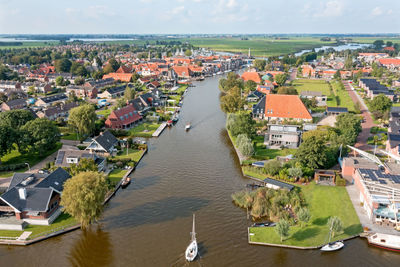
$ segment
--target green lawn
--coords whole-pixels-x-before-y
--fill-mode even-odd
[[[127,170],[123,169],[115,169],[109,174],[108,178],[111,182],[117,184],[123,177],[127,172]]]
[[[57,219],[50,225],[46,226],[36,225],[28,225],[24,230],[24,231],[15,231],[1,230],[0,232],[0,236],[3,237],[17,237],[19,236],[25,231],[31,231],[32,233],[29,238],[29,239],[33,239],[39,236],[43,235],[48,234],[54,231],[58,231],[64,228],[70,227],[78,224],[78,222],[72,217],[68,214],[64,213],[61,213]]]
[[[320,92],[328,97],[327,105],[330,106],[337,106],[336,99],[334,94],[333,91],[331,91],[329,86],[327,82],[323,80],[303,79],[300,79],[293,81],[293,86],[295,87],[299,94],[304,91],[315,91]]]
[[[143,155],[144,151],[145,150],[138,150],[129,148],[128,150],[128,154],[126,153],[126,149],[125,149],[118,154],[118,155],[113,158],[118,159],[124,159],[129,158],[134,161],[137,162],[138,162],[142,155]]]
[[[332,44],[332,42],[322,42],[319,37],[291,37],[286,40],[279,40],[269,37],[264,38],[262,37],[252,37],[247,40],[241,40],[240,38],[232,37],[227,37],[223,38],[196,38],[182,39],[182,41],[186,41],[197,47],[202,47],[211,49],[215,51],[239,52],[247,54],[250,47],[252,56],[274,56],[294,53],[306,49],[310,49],[326,45]]]
[[[331,84],[335,94],[336,95],[338,100],[337,102],[337,106],[344,107],[348,108],[349,111],[355,111],[355,107],[354,103],[349,94],[346,90],[342,90],[340,86],[338,81],[332,81]]]
[[[12,150],[11,152],[5,155],[1,158],[1,165],[7,165],[23,163],[29,163],[30,167],[38,163],[45,158],[53,153],[57,151],[62,147],[62,143],[57,143],[57,144],[53,149],[48,151],[42,155],[37,154],[39,153],[34,153],[22,155],[17,149]],[[0,172],[0,175],[2,175],[2,172]]]
[[[22,42],[22,45],[1,46],[0,45],[0,50],[3,49],[16,49],[31,48],[35,48],[49,46],[55,45],[60,43],[57,41],[32,41],[26,42]],[[18,42],[20,41],[15,41]]]
[[[97,111],[96,110],[96,114],[104,116],[106,118],[111,114],[112,110],[110,109],[105,109]]]
[[[307,247],[318,246],[325,244],[328,240],[329,226],[326,224],[330,216],[337,216],[342,220],[344,229],[343,233],[335,236],[334,240],[341,240],[358,234],[362,232],[362,227],[345,187],[322,186],[312,183],[305,186],[299,186],[305,197],[308,208],[311,214],[311,218],[307,226],[303,228],[299,226],[292,226],[290,229],[290,237],[286,240],[284,240],[282,244]],[[250,241],[259,242],[280,244],[280,238],[273,227],[269,228],[250,228],[250,233],[255,234],[250,237]]]
[[[262,160],[273,159],[277,157],[278,156],[285,156],[296,153],[296,149],[266,149],[266,147],[264,144],[264,136],[258,136],[253,139],[254,145],[255,153],[252,159],[257,160]]]
[[[157,129],[161,124],[157,123],[153,123],[145,122],[129,130],[130,136],[135,137],[152,137],[152,135]]]

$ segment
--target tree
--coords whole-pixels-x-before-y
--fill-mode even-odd
[[[351,70],[353,67],[353,60],[351,56],[348,56],[345,61],[345,69],[347,70]]]
[[[341,75],[340,70],[337,70],[335,74],[334,75],[334,79],[340,80],[341,79]]]
[[[135,95],[135,93],[133,89],[127,85],[124,93],[124,99],[127,101],[134,99]]]
[[[241,113],[239,114],[232,114],[231,117],[233,117],[229,120],[229,124],[227,124],[227,128],[231,133],[232,135],[236,137],[240,134],[245,134],[248,136],[253,136],[255,131],[255,123],[250,114],[246,113]]]
[[[0,164],[1,162],[1,157],[8,153],[12,150],[13,146],[13,142],[11,140],[15,139],[14,138],[14,131],[6,125],[0,125]]]
[[[266,63],[266,60],[262,59],[256,59],[255,61],[254,59],[253,66],[259,71],[263,71],[265,69],[267,61]]]
[[[257,85],[254,81],[250,80],[249,80],[245,82],[244,87],[244,92],[247,93],[254,91],[257,87]]]
[[[281,240],[281,244],[285,238],[286,239],[289,235],[290,226],[287,220],[282,219],[276,224],[275,229],[276,233],[280,236]]]
[[[274,78],[276,83],[280,86],[283,86],[287,80],[288,77],[286,73],[282,74],[278,74],[274,76],[276,77]]]
[[[389,41],[387,41],[386,44],[387,47],[392,47],[393,46],[393,42]]]
[[[356,115],[348,113],[344,114],[341,114],[337,116],[335,125],[336,127],[339,131],[342,137],[342,141],[347,145],[353,145],[356,141],[358,135],[361,131],[362,130],[361,121],[360,117]]]
[[[81,158],[78,164],[71,164],[70,167],[69,173],[73,176],[74,176],[82,172],[89,171],[97,172],[98,170],[98,168],[95,162],[92,158]]]
[[[22,143],[25,150],[32,152],[35,151],[39,152],[40,155],[49,150],[54,148],[56,144],[60,139],[60,132],[57,126],[51,121],[46,118],[37,118],[37,119],[29,121],[21,128],[23,139]]]
[[[190,49],[186,49],[185,52],[185,56],[189,57],[192,56],[192,51]]]
[[[382,40],[378,40],[374,41],[373,45],[376,50],[381,50],[384,44],[384,41]]]
[[[254,153],[254,148],[251,139],[245,134],[242,134],[238,135],[236,140],[236,144],[239,150],[243,156],[248,157],[252,156]]]
[[[61,72],[70,72],[70,70],[72,63],[71,61],[65,58],[60,59],[56,60],[54,66],[55,64],[55,70],[60,73]]]
[[[77,77],[74,81],[74,84],[77,85],[83,85],[85,82],[85,78],[81,77]]]
[[[296,152],[296,157],[299,162],[304,166],[311,168],[316,169],[323,167],[327,160],[325,152],[326,147],[324,142],[322,138],[317,138],[316,136],[312,136],[307,139],[303,141]]]
[[[292,95],[297,95],[298,93],[296,89],[292,87],[289,87],[283,86],[278,88],[277,94]]]
[[[103,203],[107,190],[107,185],[105,177],[99,173],[90,171],[88,172],[82,172],[74,176],[65,182],[63,193],[61,197],[61,206],[63,206],[63,210],[78,220],[84,229],[91,223],[100,217],[103,207]]]
[[[379,94],[379,95],[373,98],[374,99],[370,101],[370,110],[373,112],[378,111],[383,113],[386,111],[390,110],[390,109],[392,105],[392,101],[387,97],[383,94]]]
[[[293,167],[291,168],[289,168],[288,171],[289,176],[296,179],[301,177],[303,175],[302,170],[301,168]]]
[[[311,216],[311,215],[308,209],[306,208],[300,208],[298,212],[297,211],[297,216],[299,220],[302,224],[302,227],[310,220]]]
[[[65,82],[64,83],[64,78],[62,76],[58,76],[55,81],[57,86],[64,86]]]
[[[343,224],[341,220],[337,217],[335,215],[334,217],[330,217],[327,224],[328,224],[331,230],[331,238],[335,237],[336,234],[342,232],[343,230]]]
[[[71,109],[68,121],[69,126],[73,129],[77,131],[80,136],[82,137],[85,135],[90,135],[94,133],[95,128],[95,124],[97,117],[93,105],[87,104]]]
[[[113,72],[117,71],[120,66],[119,62],[117,61],[113,58],[112,58],[108,61],[108,65],[110,65],[112,69],[112,73]]]
[[[280,169],[282,168],[281,164],[278,160],[274,159],[275,160],[270,160],[266,163],[265,163],[264,167],[267,174],[274,176],[278,174],[279,174]]]
[[[226,113],[235,113],[243,109],[244,103],[240,93],[240,88],[236,87],[230,90],[226,95],[221,96],[220,103],[222,111]]]

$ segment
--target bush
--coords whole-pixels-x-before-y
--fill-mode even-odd
[[[280,162],[276,160],[269,160],[265,165],[265,169],[266,173],[273,176],[277,175],[282,167]]]
[[[237,136],[236,144],[237,146],[242,155],[248,157],[254,154],[254,148],[251,139],[245,134],[241,134]]]
[[[1,165],[0,166],[0,171],[12,171],[22,169],[26,167],[26,164],[24,163],[19,163],[17,164]]]
[[[346,184],[346,180],[342,178],[339,174],[336,174],[336,177],[335,182],[336,186],[345,186]]]

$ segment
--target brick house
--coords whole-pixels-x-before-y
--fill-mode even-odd
[[[142,121],[142,116],[138,114],[138,113],[133,106],[133,105],[130,104],[122,108],[112,111],[105,123],[105,127],[107,128],[118,129],[129,129],[136,125]]]

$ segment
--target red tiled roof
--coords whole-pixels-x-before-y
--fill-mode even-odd
[[[394,58],[382,58],[378,60],[380,64],[385,65],[400,65],[400,59]]]
[[[393,47],[385,47],[384,50],[387,51],[395,51],[395,48]]]
[[[121,65],[117,71],[115,72],[118,73],[132,73],[132,68],[128,67],[124,65]]]
[[[261,83],[261,79],[258,73],[256,72],[244,72],[241,77],[244,81],[248,81],[251,80],[257,83]]]
[[[191,72],[192,73],[190,69],[188,68],[190,67],[184,66],[174,66],[173,69],[177,74],[179,76],[183,77],[187,77],[191,76]]]
[[[117,110],[112,111],[105,123],[106,127],[111,128],[120,128],[125,125],[129,125],[143,118],[138,114],[133,106],[134,105],[128,105],[124,107]],[[120,118],[123,117],[123,120]]]
[[[258,85],[256,90],[262,93],[267,95],[270,94],[271,90],[270,91],[270,87],[259,85]],[[272,87],[272,82],[271,85]]]
[[[282,95],[270,94],[266,96],[265,115],[267,117],[286,118],[310,120],[312,119],[312,117],[298,95]]]
[[[130,82],[130,81],[132,77],[132,73],[110,73],[103,76],[103,79],[112,78],[115,80],[119,80],[125,82]]]

